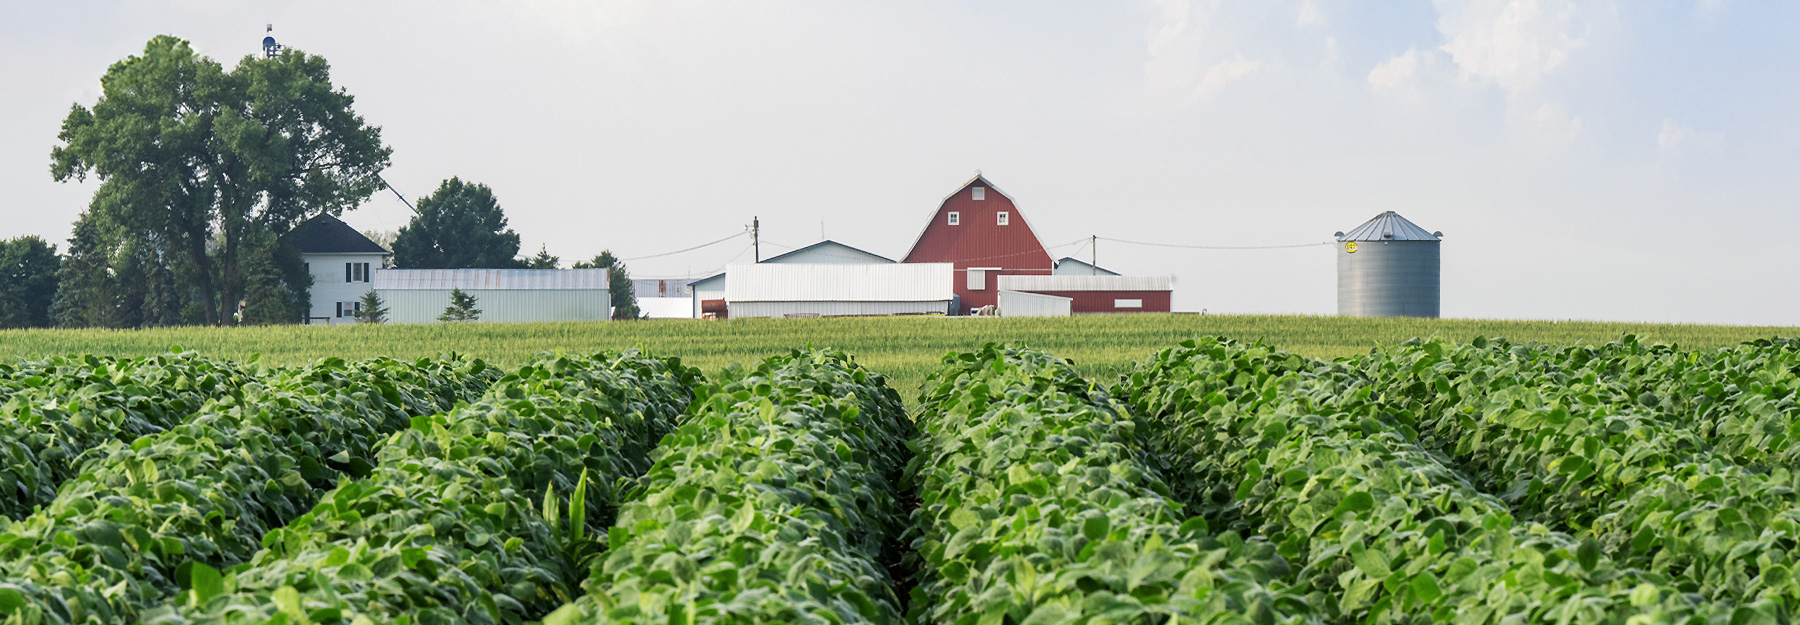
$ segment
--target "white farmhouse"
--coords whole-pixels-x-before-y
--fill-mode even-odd
[[[373,288],[373,274],[381,270],[384,261],[391,253],[339,219],[327,214],[322,214],[304,222],[282,238],[299,251],[312,278],[310,293],[311,308],[304,322],[310,324],[349,324],[355,322],[353,315],[360,299]]]

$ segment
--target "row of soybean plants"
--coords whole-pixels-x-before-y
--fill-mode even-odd
[[[166,430],[185,420],[208,401],[234,391],[257,374],[241,366],[198,357],[194,352],[178,352],[140,358],[114,358],[89,355],[51,358],[0,365],[0,517],[18,520],[55,498],[59,485],[77,475],[82,454],[112,440],[128,443],[146,435]]]
[[[369,472],[373,444],[389,433],[476,396],[496,375],[483,362],[451,358],[408,362],[379,359],[350,363],[333,358],[302,367],[261,370],[239,378],[230,366],[191,362],[85,360],[8,376],[37,388],[83,377],[100,392],[64,395],[60,408],[21,405],[8,425],[26,430],[49,418],[89,419],[78,431],[101,430],[145,418],[139,434],[81,439],[94,446],[80,453],[77,468],[48,501],[0,527],[0,619],[25,623],[133,623],[141,611],[181,591],[196,567],[224,568],[248,559],[260,549],[266,531],[300,515],[340,479]],[[159,407],[154,400],[174,398]]]
[[[899,496],[914,429],[898,396],[881,377],[858,367],[843,353],[810,350],[771,358],[750,369],[728,370],[718,391],[696,402],[685,421],[654,451],[655,464],[627,499],[604,536],[605,552],[591,557],[584,595],[545,618],[546,625],[581,623],[899,623],[904,615],[895,576],[907,523]]]
[[[143,616],[148,623],[499,623],[534,619],[575,598],[583,575],[568,558],[608,525],[619,496],[615,489],[646,471],[649,450],[671,427],[692,396],[700,374],[673,359],[657,360],[631,352],[589,356],[544,355],[495,382],[479,400],[438,414],[417,417],[376,446],[371,471],[324,494],[308,512],[263,537],[260,551],[231,568],[193,566],[187,589]]]
[[[921,570],[911,609],[913,622],[964,625],[1068,623],[1318,623],[1329,615],[1292,581],[1296,573],[1274,544],[1231,530],[1213,532],[1202,517],[1190,515],[1177,504],[1159,466],[1143,444],[1144,428],[1106,389],[1081,378],[1070,364],[1039,351],[988,346],[972,353],[954,354],[927,380],[920,419],[920,453],[913,478],[920,490],[915,563]]]
[[[1800,480],[1793,442],[1800,427],[1795,401],[1800,351],[1793,342],[1763,341],[1716,352],[1684,352],[1627,338],[1602,346],[1549,346],[1482,339],[1463,346],[1424,340],[1376,352],[1356,363],[1376,389],[1375,400],[1416,425],[1424,442],[1462,466],[1477,487],[1499,494],[1524,518],[1595,541],[1614,560],[1666,577],[1678,588],[1699,599],[1756,602],[1770,618],[1789,618],[1800,603]]]
[[[1293,587],[1335,622],[1553,622],[1636,623],[1669,622],[1770,622],[1783,616],[1781,606],[1755,596],[1702,595],[1685,578],[1614,553],[1602,538],[1520,511],[1509,488],[1537,488],[1527,484],[1467,479],[1461,457],[1444,453],[1420,430],[1429,428],[1430,415],[1398,409],[1384,397],[1391,383],[1350,364],[1320,363],[1263,347],[1204,338],[1162,352],[1133,370],[1119,388],[1147,423],[1147,441],[1194,513],[1234,530],[1267,538],[1293,566]],[[1537,453],[1539,440],[1503,442],[1509,453]]]

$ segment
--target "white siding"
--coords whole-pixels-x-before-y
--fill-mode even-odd
[[[1066,317],[1071,315],[1073,298],[1003,290],[998,293],[998,304],[1001,317]]]
[[[455,288],[465,290],[605,290],[609,288],[607,269],[532,270],[528,269],[391,269],[377,272],[374,277],[375,288],[381,290],[448,290]]]
[[[734,319],[762,317],[813,316],[827,317],[840,316],[882,316],[908,314],[949,314],[949,300],[910,302],[886,301],[740,302],[730,302],[729,315]]]
[[[641,312],[651,318],[659,319],[666,318],[673,318],[686,319],[693,318],[691,311],[692,301],[690,297],[640,297],[637,302]]]
[[[1006,290],[1040,292],[1047,291],[1172,291],[1172,278],[1168,276],[1051,275],[1043,276],[1001,275],[998,280],[998,288]]]
[[[950,301],[954,296],[954,266],[949,263],[910,263],[906,264],[829,265],[825,264],[776,264],[734,265],[727,269],[726,299],[733,308],[731,316],[736,317],[736,305],[740,302],[921,302]]]
[[[604,289],[527,290],[521,289],[462,289],[477,300],[475,307],[481,310],[479,322],[600,321],[608,319],[611,313],[609,292]],[[389,311],[389,323],[434,323],[450,304],[450,289],[383,289],[378,291]]]
[[[336,317],[336,303],[341,302],[355,302],[374,287],[373,279],[384,271],[380,269],[384,256],[380,254],[303,254],[302,258],[314,282],[309,290],[310,302],[310,317],[324,317],[329,319],[316,319],[309,322],[319,324],[352,324],[355,320],[347,313],[343,318]],[[345,267],[347,263],[366,263],[373,274],[369,282],[346,282],[345,277]]]
[[[764,260],[763,263],[786,264],[892,264],[893,261],[882,257],[833,242],[828,241],[823,243],[793,251],[776,257]]]

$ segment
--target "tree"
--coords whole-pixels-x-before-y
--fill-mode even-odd
[[[547,254],[547,248],[541,246],[540,251],[537,255],[526,260],[526,268],[531,269],[556,269],[560,268],[560,257]]]
[[[436,320],[443,322],[454,322],[477,321],[482,311],[474,307],[477,303],[476,298],[462,291],[458,288],[453,288],[451,295],[451,303]]]
[[[58,327],[116,327],[120,325],[117,308],[118,295],[116,277],[110,266],[110,254],[99,226],[85,217],[77,222],[69,244],[68,253],[60,264],[58,289],[52,307],[52,315]]]
[[[313,280],[292,246],[280,245],[274,236],[265,231],[259,231],[246,243],[249,253],[245,260],[244,279],[246,284],[239,323],[250,325],[297,323],[310,311],[310,287]]]
[[[358,323],[382,324],[386,322],[388,313],[383,300],[374,290],[369,290],[361,297],[359,309],[352,315]],[[456,293],[461,291],[453,291],[453,301]],[[470,305],[473,306],[473,298],[470,298]]]
[[[491,189],[483,184],[466,182],[454,177],[443,182],[437,190],[417,202],[417,213],[395,238],[393,249],[396,266],[402,268],[512,268],[522,266],[515,258],[520,248],[520,236],[507,227],[507,220]]]
[[[186,41],[170,36],[151,38],[142,54],[114,64],[101,80],[103,96],[91,109],[73,105],[52,152],[52,174],[59,182],[96,175],[102,183],[89,212],[119,226],[117,242],[149,240],[166,263],[180,268],[175,275],[185,296],[181,309],[194,311],[207,324],[225,323],[251,286],[243,259],[260,253],[246,245],[263,233],[279,235],[316,213],[340,214],[379,190],[378,172],[387,165],[391,151],[381,143],[379,129],[366,124],[352,109],[353,97],[332,85],[326,61],[291,49],[274,58],[244,57],[232,71],[195,52]],[[274,271],[280,275],[295,275],[291,268]]]
[[[397,235],[397,230],[383,230],[372,229],[360,231],[362,234],[373,242],[385,249],[391,252],[394,248],[394,242]],[[393,256],[390,255],[383,258],[383,268],[394,268],[394,263]]]
[[[38,236],[26,236],[6,241],[0,241],[0,328],[48,327],[52,325],[52,306],[58,289],[60,261],[54,245],[48,245]]]
[[[626,265],[608,250],[604,250],[590,261],[578,261],[572,266],[577,269],[592,268],[604,268],[609,270],[609,294],[613,308],[612,319],[625,320],[637,319],[641,317],[635,294],[635,290]]]

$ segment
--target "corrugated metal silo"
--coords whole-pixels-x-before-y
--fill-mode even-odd
[[[1337,232],[1338,314],[1345,316],[1399,317],[1438,317],[1440,312],[1440,232],[1428,232],[1392,211],[1386,211],[1347,233]]]

